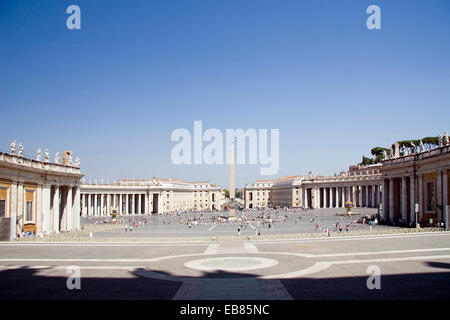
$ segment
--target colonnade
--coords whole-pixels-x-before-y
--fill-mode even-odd
[[[47,188],[49,189],[43,191],[49,196],[50,212],[49,218],[42,223],[45,230],[52,232],[68,231],[77,230],[80,228],[80,189],[78,186],[54,185]]]
[[[377,184],[364,184],[362,185],[350,185],[334,186],[318,187],[314,186],[310,188],[306,187],[302,189],[303,194],[302,197],[304,202],[303,205],[306,208],[344,208],[347,201],[351,201],[355,207],[378,207],[381,202],[381,186]]]
[[[159,206],[161,194],[157,193],[84,193],[81,195],[82,215],[85,216],[107,216],[111,215],[112,209],[117,209],[119,214],[119,215],[142,214],[156,213],[160,212]]]
[[[383,179],[383,189],[385,190],[383,198],[383,219],[390,222],[413,225],[416,223],[416,213],[419,222],[423,222],[426,226],[431,223],[441,222],[445,220],[444,215],[446,208],[449,204],[448,193],[448,170],[444,169],[429,173],[421,173],[398,176],[390,176]],[[417,213],[416,210],[416,203],[417,205]]]

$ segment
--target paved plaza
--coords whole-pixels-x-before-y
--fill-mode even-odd
[[[358,208],[354,210],[355,215],[348,217],[344,215],[346,209],[320,209],[304,211],[300,210],[251,210],[241,211],[236,214],[242,220],[233,222],[225,221],[219,222],[221,216],[225,217],[229,215],[225,212],[206,212],[184,213],[177,215],[146,215],[123,217],[118,219],[122,228],[95,233],[93,237],[100,238],[171,238],[206,237],[204,238],[240,236],[244,237],[249,236],[293,235],[298,234],[322,234],[327,227],[333,233],[346,233],[346,225],[349,225],[349,233],[357,231],[369,231],[369,224],[364,225],[358,221],[361,217],[377,215],[377,209],[363,208]],[[105,218],[84,218],[83,223],[88,224],[95,222],[102,224]],[[374,225],[372,230],[391,230],[393,226],[381,225]],[[337,221],[342,228],[340,232],[335,226]],[[135,226],[130,233],[130,227],[134,222]]]
[[[428,232],[426,233],[355,236],[294,240],[268,240],[252,241],[225,239],[216,242],[206,241],[180,243],[148,241],[133,243],[126,242],[92,243],[69,242],[61,243],[0,243],[0,299],[180,299],[199,300],[220,299],[231,300],[254,299],[262,300],[339,299],[450,299],[450,232]],[[81,279],[81,290],[68,290],[67,285],[67,268],[74,265],[80,267]],[[381,275],[381,289],[367,289],[368,269],[371,265],[379,268]],[[281,224],[274,229],[282,229]]]

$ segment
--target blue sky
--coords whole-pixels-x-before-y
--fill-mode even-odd
[[[193,120],[202,120],[204,129],[249,128],[280,129],[280,170],[277,176],[259,176],[259,165],[241,165],[236,168],[238,186],[257,180],[305,173],[332,174],[360,161],[375,146],[386,146],[398,140],[441,134],[450,129],[450,2],[445,0],[417,1],[268,1],[264,0],[132,1],[61,1],[32,1],[0,0],[0,149],[7,150],[11,141],[23,142],[25,154],[35,156],[37,148],[48,148],[53,158],[57,151],[68,149],[81,159],[82,171],[88,179],[102,179],[168,177],[189,180],[210,180],[227,187],[229,170],[226,166],[178,165],[171,164],[170,152],[175,143],[169,140],[172,130],[185,128],[193,132]],[[381,7],[381,30],[368,30],[366,9],[371,3]],[[68,30],[66,8],[74,3],[81,8],[81,30]]]

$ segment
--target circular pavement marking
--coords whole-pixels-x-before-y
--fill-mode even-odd
[[[188,268],[193,269],[204,271],[216,271],[220,270],[225,271],[237,271],[252,270],[272,267],[278,264],[277,260],[265,258],[255,257],[221,257],[217,258],[210,258],[194,260],[188,261],[183,265]]]

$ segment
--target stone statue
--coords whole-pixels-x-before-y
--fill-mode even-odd
[[[394,146],[394,158],[396,158],[400,157],[400,148],[399,143],[395,143]]]
[[[10,145],[11,150],[11,154],[14,155],[15,155],[16,151],[16,141],[13,141]]]
[[[60,164],[60,154],[58,151],[55,156],[54,163],[56,164]]]
[[[72,166],[72,154],[70,153],[68,157],[68,165],[71,166]]]
[[[49,157],[49,152],[47,148],[44,154],[44,162],[47,163],[48,163],[50,158]]]
[[[443,135],[442,137],[439,133],[438,135],[438,141],[439,147],[442,147],[443,145]]]
[[[36,161],[41,161],[41,155],[42,153],[40,148],[38,148],[37,153]]]
[[[420,140],[419,151],[420,153],[424,152],[424,145],[422,139]]]
[[[75,160],[75,165],[76,167],[80,167],[80,160],[78,156]]]
[[[445,132],[444,139],[444,145],[449,145],[450,143],[450,141],[449,136],[447,132]]]
[[[18,151],[18,156],[21,157],[22,157],[23,151],[23,147],[21,143],[22,142],[19,142]]]
[[[412,148],[411,146],[412,150],[411,148],[413,154],[417,153],[416,152],[416,144],[415,146],[414,142],[411,141]]]
[[[383,150],[383,160],[388,160],[388,156],[386,150]]]

